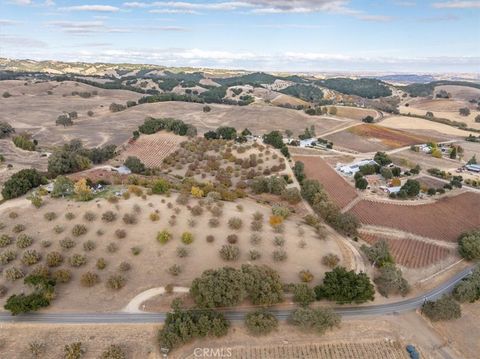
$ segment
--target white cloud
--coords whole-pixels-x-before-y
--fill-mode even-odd
[[[0,41],[5,47],[20,48],[24,49],[25,48],[44,48],[48,47],[48,44],[38,39],[16,36],[17,35],[0,34]]]
[[[54,21],[47,23],[48,26],[60,28],[64,32],[72,34],[81,35],[100,32],[103,33],[126,33],[131,31],[126,28],[119,28],[109,27],[105,25],[102,21]]]
[[[107,5],[82,5],[78,6],[74,6],[66,7],[61,8],[61,10],[72,11],[81,11],[102,12],[118,12],[120,9],[118,7]]]
[[[201,13],[197,11],[193,10],[189,10],[173,9],[152,9],[154,10],[149,10],[149,13],[160,14],[185,14],[200,15]]]
[[[19,24],[19,22],[14,20],[4,19],[0,19],[0,26],[10,26],[14,25]]]
[[[454,1],[439,2],[433,3],[433,7],[438,8],[462,9],[475,8],[480,8],[480,1],[462,1],[452,0]]]
[[[368,21],[377,21],[382,22],[391,20],[392,18],[388,16],[370,14],[363,11],[352,9],[348,7],[350,0],[242,0],[244,1],[202,2],[176,1],[153,2],[149,3],[145,2],[124,2],[123,6],[129,8],[151,8],[150,13],[177,14],[199,14],[199,11],[232,11],[241,10],[256,14],[308,13],[312,13],[325,12],[341,14],[354,17],[361,20]]]
[[[19,5],[30,5],[32,4],[32,0],[12,0],[8,2]]]

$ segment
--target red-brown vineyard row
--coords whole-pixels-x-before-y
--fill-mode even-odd
[[[480,194],[470,192],[466,192],[453,197],[445,197],[433,203],[411,206],[406,206],[390,203],[383,203],[366,200],[362,200],[355,204],[349,212],[354,214],[363,224],[388,227],[430,238],[452,242],[456,242],[461,234],[480,227]]]
[[[373,244],[382,239],[387,242],[391,253],[398,264],[410,268],[421,268],[430,266],[447,258],[448,256],[453,254],[453,250],[431,243],[429,243],[409,238],[388,238],[365,233],[361,235],[362,239],[371,244]]]

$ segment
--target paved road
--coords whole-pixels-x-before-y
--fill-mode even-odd
[[[167,313],[132,313],[113,312],[109,313],[30,313],[16,316],[12,316],[8,313],[0,313],[0,323],[13,322],[65,323],[66,324],[72,324],[81,323],[85,324],[106,323],[162,323],[165,319]],[[471,266],[428,293],[418,297],[397,302],[379,305],[348,307],[334,307],[335,311],[342,316],[349,317],[369,315],[378,315],[393,314],[413,310],[419,308],[425,300],[437,299],[443,294],[452,290],[456,283],[470,274],[474,266]],[[247,311],[234,310],[232,311],[225,311],[226,317],[233,321],[242,321]],[[272,310],[279,320],[285,320],[290,314],[293,309],[285,310]]]

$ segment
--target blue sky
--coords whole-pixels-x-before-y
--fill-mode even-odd
[[[118,1],[0,0],[0,57],[61,60],[68,61],[145,63],[172,66],[184,66],[303,72],[320,71],[449,72],[480,72],[480,1],[441,0],[214,0],[150,1]]]

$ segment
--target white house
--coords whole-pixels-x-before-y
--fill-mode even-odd
[[[351,164],[349,165],[341,166],[337,168],[339,171],[347,175],[353,175],[360,170],[360,167],[366,165],[377,165],[377,163],[373,160],[369,159],[365,159]]]
[[[127,167],[123,165],[122,166],[116,167],[112,167],[112,171],[118,172],[120,174],[127,174],[125,175],[131,174],[131,170]]]
[[[316,138],[309,138],[311,139],[300,140],[299,145],[299,147],[305,148],[306,147],[312,147],[316,144],[317,140]]]

